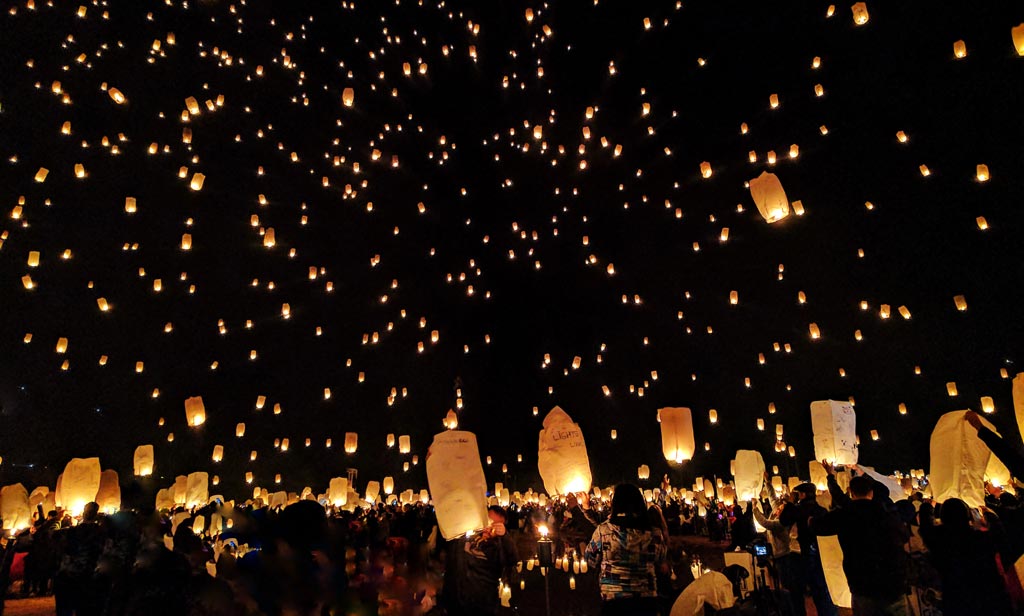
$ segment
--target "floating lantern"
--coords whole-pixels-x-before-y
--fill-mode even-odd
[[[206,420],[206,413],[204,404],[201,396],[187,398],[184,403],[187,422],[189,426],[195,427],[203,424]]]
[[[832,461],[836,465],[847,465],[856,464],[858,457],[856,434],[856,416],[851,403],[829,400],[811,402],[811,419],[815,450],[815,459]]]
[[[978,164],[976,167],[976,178],[978,182],[987,182],[990,178],[988,166],[984,164]]]
[[[560,407],[556,406],[544,417],[543,428],[539,434],[538,459],[538,468],[546,490],[550,494],[565,494],[590,490],[592,478],[585,442],[581,429]]]
[[[663,453],[666,459],[678,463],[692,459],[695,449],[695,443],[691,412],[689,408],[683,407],[666,407],[658,410],[661,423]]]
[[[869,13],[865,2],[858,2],[853,4],[851,8],[854,23],[858,26],[865,25],[869,20]]]
[[[134,452],[133,461],[134,475],[141,477],[152,475],[154,468],[154,449],[152,445],[139,445]]]
[[[776,175],[764,171],[760,176],[748,182],[751,195],[760,214],[769,224],[779,221],[790,214],[790,205],[782,186]]]
[[[958,40],[953,43],[954,56],[959,59],[963,58],[967,56],[967,51],[965,43],[963,40]]]
[[[342,99],[343,105],[346,107],[352,107],[354,104],[354,89],[350,87],[343,90]]]

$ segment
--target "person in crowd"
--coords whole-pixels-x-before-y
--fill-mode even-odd
[[[39,516],[32,528],[32,541],[27,558],[26,567],[26,582],[29,593],[41,596],[49,591],[50,582],[56,572],[57,564],[57,556],[54,535],[60,527],[56,511],[50,511],[46,516],[42,516],[42,505],[38,507]]]
[[[841,508],[815,516],[810,523],[810,528],[816,536],[837,535],[843,551],[843,568],[851,591],[853,612],[859,616],[903,616],[907,615],[905,598],[906,554],[904,546],[910,537],[907,529],[894,514],[889,512],[874,498],[877,483],[869,477],[862,475],[851,478],[849,489],[850,502]]]
[[[92,502],[85,504],[80,524],[61,529],[56,537],[61,560],[54,582],[54,590],[57,616],[91,616],[99,613],[101,606],[98,602],[93,576],[105,539],[102,529],[99,524],[99,507],[97,503]]]
[[[656,568],[666,557],[666,541],[661,530],[652,526],[643,494],[639,487],[631,484],[621,484],[615,488],[612,496],[610,517],[596,528],[585,552],[588,564],[598,570],[602,605],[601,616],[625,615],[636,616],[657,616],[659,609],[655,572]]]
[[[501,506],[490,506],[488,510],[489,525],[479,533],[449,541],[445,565],[445,579],[441,601],[450,616],[495,616],[499,605],[498,587],[500,578],[509,574],[518,559],[515,545],[511,540],[506,529],[507,514]]]
[[[784,508],[779,517],[779,522],[785,526],[795,526],[797,530],[797,538],[800,549],[803,573],[818,615],[823,616],[837,616],[838,612],[833,602],[826,583],[819,553],[816,536],[810,528],[810,520],[825,513],[825,508],[818,504],[816,498],[817,487],[811,483],[804,483],[795,487],[793,491],[798,500],[793,506]]]
[[[563,515],[563,519],[557,530],[566,550],[574,550],[578,553],[582,553],[596,526],[595,521],[581,504],[588,503],[586,494],[577,495],[569,493],[566,497],[566,505]]]
[[[942,612],[944,616],[986,615],[999,616],[1014,614],[997,560],[998,546],[1001,538],[998,530],[981,531],[973,527],[970,509],[961,499],[951,498],[940,504],[938,512],[941,525],[936,525],[932,506],[926,502],[919,511],[920,533],[929,553],[929,557],[941,576],[942,592]]]
[[[785,508],[795,506],[775,497],[775,491],[768,486],[769,499],[773,507],[769,517],[764,515],[759,504],[752,501],[751,504],[754,518],[759,525],[766,529],[766,534],[771,546],[774,564],[781,586],[788,591],[793,615],[802,616],[806,615],[805,596],[806,580],[799,543],[796,538],[796,522],[786,525],[779,521]]]

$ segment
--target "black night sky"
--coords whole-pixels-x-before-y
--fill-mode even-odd
[[[693,408],[698,451],[684,475],[725,475],[736,448],[757,448],[786,475],[805,475],[813,451],[808,408],[814,399],[855,399],[863,462],[885,472],[928,467],[928,435],[940,414],[994,400],[993,424],[1019,442],[1009,380],[1021,370],[1024,194],[1024,64],[1010,34],[1024,16],[1021,2],[868,2],[870,22],[855,26],[848,1],[828,15],[828,2],[442,2],[399,0],[248,2],[116,1],[85,4],[6,2],[0,20],[0,457],[0,483],[51,484],[71,456],[99,456],[103,465],[130,477],[135,446],[153,443],[161,483],[197,469],[220,475],[223,494],[243,493],[246,470],[265,486],[280,472],[286,490],[323,489],[330,477],[358,467],[361,481],[395,474],[397,490],[426,487],[423,457],[461,391],[460,427],[477,433],[488,479],[524,489],[536,481],[537,435],[545,412],[560,404],[583,428],[597,485],[634,477],[639,463],[666,473],[655,410],[665,405]],[[744,183],[767,169],[806,211],[770,225],[760,216]],[[384,445],[387,433],[409,434],[420,464],[403,474],[404,456]],[[202,395],[209,419],[199,429],[186,426],[184,399]],[[777,423],[797,457],[773,452]],[[360,434],[357,454],[341,450],[346,431]],[[202,110],[181,121],[189,96]],[[277,244],[267,249],[260,231],[272,228]],[[225,445],[224,462],[210,461],[215,444]],[[195,172],[206,175],[201,191],[189,189]],[[988,182],[975,179],[978,164],[989,166]],[[128,100],[117,105],[107,89],[116,87]],[[343,106],[343,89],[354,89],[354,105]],[[967,56],[954,57],[956,40],[965,41]],[[279,437],[291,440],[287,453],[273,447]]]

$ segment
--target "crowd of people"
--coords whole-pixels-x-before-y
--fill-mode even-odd
[[[540,566],[561,566],[580,575],[593,571],[592,613],[640,616],[675,616],[677,597],[705,572],[683,548],[681,537],[697,535],[727,551],[743,551],[762,542],[768,549],[752,551],[768,585],[726,568],[736,610],[757,599],[776,613],[802,616],[810,602],[819,616],[841,614],[832,595],[819,537],[837,537],[853,615],[1020,615],[1024,597],[1014,564],[1024,555],[1024,511],[1013,494],[988,485],[987,508],[972,509],[956,498],[936,504],[919,492],[907,498],[855,468],[845,490],[827,461],[828,495],[809,482],[779,494],[766,479],[759,499],[729,504],[698,494],[686,501],[665,482],[647,494],[631,483],[616,487],[609,501],[590,500],[587,494],[488,509],[488,527],[445,542],[430,504],[380,503],[352,509],[309,500],[270,509],[257,500],[230,508],[216,500],[201,509],[162,511],[141,507],[103,516],[91,502],[76,520],[65,512],[37,510],[33,526],[6,538],[0,566],[0,615],[4,597],[54,594],[58,616],[317,614],[444,614],[452,616],[543,613],[543,606],[525,604],[512,593]],[[1024,457],[968,413],[966,419],[1015,475],[1024,477]],[[551,563],[539,559],[537,537],[549,533],[555,540]],[[212,534],[204,524],[220,514],[228,521]]]

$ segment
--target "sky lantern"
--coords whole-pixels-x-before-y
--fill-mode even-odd
[[[831,400],[811,402],[811,420],[815,450],[815,460],[827,460],[837,465],[851,465],[857,463],[858,456],[856,430],[856,415],[851,403]]]
[[[343,90],[342,97],[342,102],[345,107],[352,107],[354,104],[354,88],[348,87]]]
[[[191,250],[192,246],[192,238],[191,234],[186,233],[181,236],[180,246],[181,250],[186,251]]]
[[[782,186],[776,175],[768,172],[762,172],[760,176],[749,181],[749,187],[752,198],[761,216],[770,224],[779,221],[790,214],[790,205]]]
[[[734,469],[736,496],[739,502],[746,502],[758,498],[760,494],[766,467],[763,459],[759,451],[747,450],[740,450],[736,453]]]
[[[353,432],[347,432],[345,435],[344,445],[344,449],[346,453],[351,454],[357,452],[358,442],[358,434]]]
[[[124,95],[119,89],[115,88],[109,88],[108,93],[110,97],[115,103],[119,105],[125,103],[127,99]]]
[[[1012,40],[1016,51],[1019,56],[1024,56],[1024,22],[1011,29]]]
[[[101,470],[99,458],[74,458],[68,462],[61,477],[60,486],[61,503],[57,503],[76,517],[81,515],[86,504],[95,500],[100,485],[101,475]]]
[[[184,403],[187,422],[189,426],[196,427],[202,425],[206,420],[206,410],[201,396],[196,396],[187,398]]]
[[[454,410],[449,409],[443,423],[446,428],[450,430],[455,430],[458,426],[458,417]]]
[[[152,475],[155,466],[154,455],[154,449],[153,445],[139,445],[134,452],[133,460],[134,476],[144,477]]]
[[[236,424],[235,435],[238,439],[244,437],[246,429],[245,423],[240,423]]]
[[[190,188],[194,191],[199,191],[202,189],[205,179],[205,175],[201,173],[195,173],[192,178],[190,182]]]
[[[382,485],[385,495],[389,495],[393,494],[394,490],[394,479],[390,476],[386,476],[383,480]]]
[[[649,480],[650,476],[650,469],[648,465],[645,464],[638,467],[638,479],[641,481],[645,481]]]
[[[211,458],[213,462],[218,463],[223,460],[224,450],[223,445],[215,445],[212,454]]]
[[[200,105],[195,97],[189,96],[185,100],[186,109],[190,115],[199,115],[201,111]]]
[[[700,170],[702,178],[706,179],[711,177],[713,172],[711,166],[709,162],[705,161],[700,164]]]
[[[409,435],[400,435],[398,439],[399,453],[404,454],[409,454],[411,451],[411,440]]]
[[[1019,431],[1024,436],[1024,372],[1018,374],[1013,378],[1012,385],[1012,398],[1015,412],[1015,416]]]
[[[988,166],[985,164],[978,164],[976,167],[976,178],[978,182],[987,182],[990,177]]]
[[[204,472],[194,472],[187,475],[185,483],[185,500],[184,505],[190,509],[208,504],[209,499],[209,493],[208,488],[209,484],[208,473]]]
[[[678,463],[692,459],[696,447],[692,419],[691,410],[686,407],[669,407],[659,409],[661,428],[663,453],[667,461]]]
[[[582,431],[569,415],[556,405],[543,419],[543,427],[539,434],[538,455],[538,468],[546,490],[550,495],[589,491],[592,483],[590,464]]]
[[[956,40],[953,45],[954,55],[956,59],[961,59],[967,56],[967,51],[965,43],[963,40]]]
[[[930,440],[930,467],[929,478],[934,500],[940,502],[953,498],[960,498],[971,508],[984,506],[984,477],[992,453],[977,435],[977,431],[964,420],[965,410],[948,412],[941,416],[932,432]],[[997,432],[992,424],[982,417],[981,422],[990,430]]]
[[[3,523],[2,530],[7,531],[14,531],[29,527],[32,523],[32,510],[29,505],[29,495],[27,490],[21,483],[0,487],[0,519]]]
[[[470,432],[450,430],[436,434],[429,448],[426,463],[429,492],[433,500],[439,529],[444,539],[452,539],[481,529],[488,525],[486,493],[487,485],[481,462],[475,434]]]
[[[867,6],[865,2],[858,2],[852,5],[851,9],[854,23],[858,26],[861,26],[867,24],[869,20],[869,15]]]

